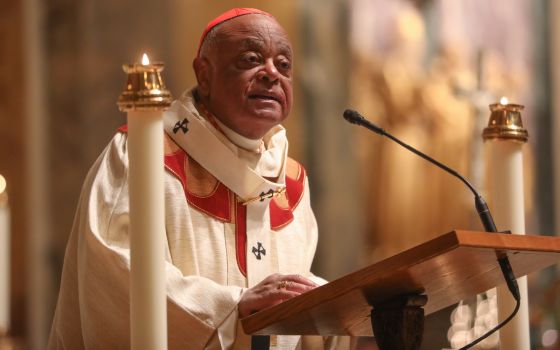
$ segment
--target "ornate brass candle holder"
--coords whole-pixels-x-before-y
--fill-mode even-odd
[[[127,82],[124,90],[118,100],[119,111],[142,110],[163,110],[170,106],[172,99],[170,92],[166,88],[160,73],[164,68],[164,64],[158,62],[150,63],[145,53],[141,63],[127,64],[123,65],[123,69],[127,75]]]
[[[500,103],[492,104],[489,106],[491,113],[488,125],[483,131],[482,135],[484,140],[496,139],[507,140],[512,140],[522,142],[526,142],[528,139],[528,132],[523,126],[521,115],[521,111],[525,108],[522,105],[512,104],[503,101]]]

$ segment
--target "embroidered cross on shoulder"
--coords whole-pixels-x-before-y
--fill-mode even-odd
[[[181,121],[179,121],[174,125],[173,132],[174,133],[176,134],[179,130],[182,130],[185,135],[189,129],[187,128],[188,121],[186,118]]]

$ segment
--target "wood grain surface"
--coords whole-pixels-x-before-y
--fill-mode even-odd
[[[505,283],[496,258],[497,254],[507,254],[517,278],[560,262],[560,237],[505,234],[465,231],[453,231],[367,267],[352,273],[283,303],[266,309],[242,319],[243,330],[248,334],[283,334],[371,336],[370,305],[378,304],[400,295],[421,293],[428,295],[428,302],[425,307],[426,315],[482,292]]]

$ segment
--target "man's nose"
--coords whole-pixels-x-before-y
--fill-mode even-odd
[[[274,63],[274,61],[271,57],[271,59],[267,59],[264,64],[264,66],[259,73],[259,78],[263,79],[270,82],[275,82],[279,80],[279,73]]]

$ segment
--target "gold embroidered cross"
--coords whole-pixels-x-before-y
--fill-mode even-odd
[[[270,189],[269,191],[265,192],[263,190],[259,196],[252,198],[249,199],[242,202],[242,205],[246,205],[256,201],[263,201],[266,199],[276,197],[286,192],[286,189],[287,188],[283,187],[276,190]]]

